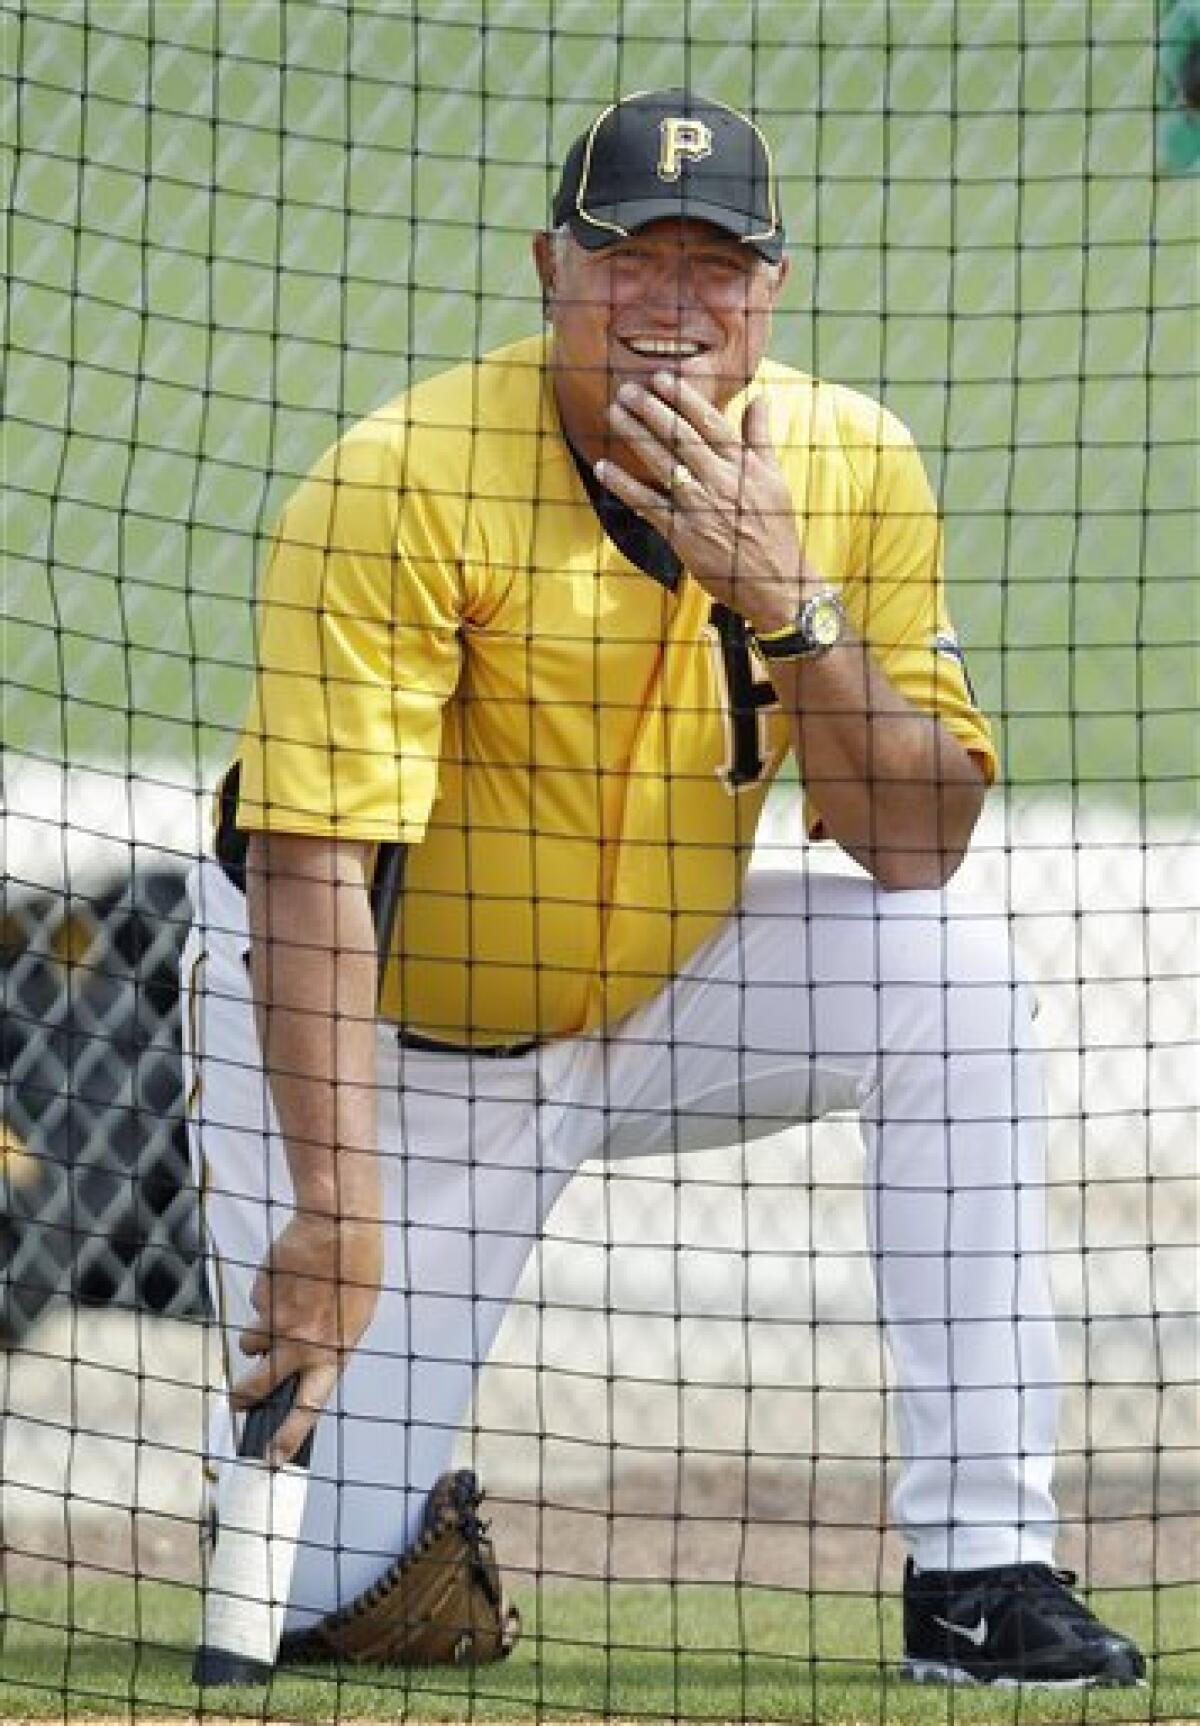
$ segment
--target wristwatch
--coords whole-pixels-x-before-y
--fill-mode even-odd
[[[782,629],[763,634],[755,632],[755,641],[763,657],[769,660],[787,660],[820,657],[837,645],[844,635],[847,622],[845,607],[837,590],[830,587],[818,590],[804,600],[794,620]]]

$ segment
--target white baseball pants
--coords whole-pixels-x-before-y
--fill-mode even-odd
[[[1055,1523],[1051,1484],[1057,1408],[1057,1361],[1044,1240],[1044,1127],[1028,992],[1015,970],[1005,918],[938,893],[884,893],[864,878],[752,872],[741,909],[662,994],[604,1034],[554,1042],[516,1059],[474,1058],[400,1048],[393,1029],[379,1027],[379,1121],[388,1223],[385,1283],[374,1319],[319,1424],[288,1622],[294,1628],[355,1598],[410,1541],[430,1485],[449,1464],[474,1381],[554,1200],[583,1161],[685,1151],[753,1140],[832,1111],[857,1111],[866,1147],[865,1196],[879,1307],[892,1357],[905,1462],[893,1499],[893,1517],[922,1569],[1050,1560]],[[233,1377],[248,1365],[236,1348],[257,1266],[290,1214],[291,1187],[259,1060],[246,969],[245,901],[213,863],[193,875],[194,924],[184,957],[185,1059],[191,1138],[212,1254],[213,1290]],[[229,1453],[229,1419],[221,1410],[213,1426],[213,1458]]]

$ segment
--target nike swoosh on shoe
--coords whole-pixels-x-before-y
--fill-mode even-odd
[[[978,1648],[982,1648],[987,1636],[988,1624],[986,1616],[982,1617],[974,1627],[964,1626],[933,1614],[933,1621],[940,1626],[964,1638]]]

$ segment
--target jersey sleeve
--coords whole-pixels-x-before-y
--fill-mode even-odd
[[[864,504],[855,530],[844,596],[850,618],[898,691],[917,709],[935,716],[969,752],[991,784],[997,772],[997,756],[990,725],[977,705],[963,653],[947,610],[943,579],[944,531],[923,462],[907,430],[895,416],[873,405],[871,415],[856,414],[842,434],[847,456],[864,482]]]
[[[287,503],[275,533],[259,594],[256,680],[239,750],[241,769],[237,824],[243,828],[408,843],[422,838],[437,788],[444,704],[458,681],[460,656],[461,554],[432,494],[405,483],[400,449],[384,437],[351,435],[327,454]]]

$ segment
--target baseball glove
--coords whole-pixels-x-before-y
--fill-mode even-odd
[[[473,1471],[462,1470],[440,1476],[428,1498],[420,1534],[413,1546],[356,1600],[308,1629],[282,1635],[278,1663],[372,1663],[403,1666],[474,1665],[506,1659],[519,1637],[520,1619],[516,1609],[505,1601],[488,1527],[477,1514],[483,1496]]]

